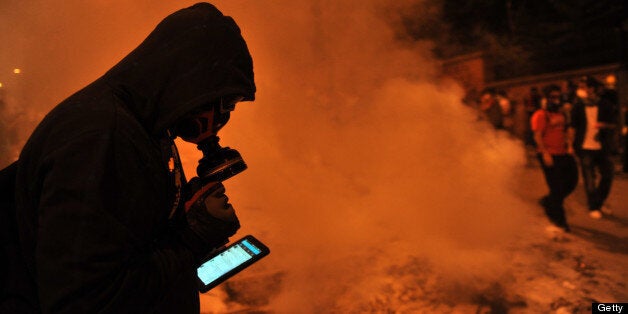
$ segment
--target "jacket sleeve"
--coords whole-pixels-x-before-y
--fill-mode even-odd
[[[198,310],[198,297],[193,254],[181,243],[179,234],[185,227],[172,227],[164,224],[163,209],[169,206],[160,187],[168,186],[160,183],[160,176],[155,174],[151,165],[152,161],[123,136],[91,132],[64,143],[50,154],[41,168],[43,179],[40,198],[35,259],[39,296],[43,312],[58,313],[148,313],[165,302],[179,303],[181,313]]]

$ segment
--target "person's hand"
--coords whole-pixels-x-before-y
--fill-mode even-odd
[[[544,163],[546,167],[552,167],[554,163],[553,164],[553,159],[551,154],[547,152],[544,152],[542,155],[543,163]]]
[[[217,247],[227,242],[229,237],[233,236],[240,227],[239,221],[232,206],[228,202],[228,198],[225,194],[225,189],[221,182],[213,182],[200,186],[200,180],[194,177],[189,184],[192,195],[185,203],[185,207],[187,212],[187,218],[190,229],[204,242],[211,248]]]
[[[198,188],[200,180],[196,177],[191,180],[189,184],[195,193],[185,203],[186,212],[188,212],[195,207],[201,207],[213,217],[226,221],[238,221],[233,208],[229,202],[228,204],[228,198],[225,194],[225,189],[222,183],[218,182],[212,182],[199,187]]]

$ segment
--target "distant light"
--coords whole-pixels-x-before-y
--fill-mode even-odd
[[[16,74],[20,74],[21,73],[21,69],[17,68],[15,68],[14,70],[13,68],[13,73]]]
[[[0,89],[1,87],[2,89],[3,85],[0,81]]]
[[[617,79],[615,75],[613,74],[611,74],[605,77],[605,83],[610,87],[614,87],[616,83]]]

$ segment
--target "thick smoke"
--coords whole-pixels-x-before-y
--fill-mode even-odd
[[[239,234],[253,233],[272,248],[271,255],[235,279],[260,276],[273,279],[276,285],[264,292],[271,299],[265,307],[280,312],[355,312],[392,310],[411,311],[432,300],[470,300],[477,291],[485,289],[509,270],[503,252],[528,218],[512,191],[513,169],[520,164],[523,153],[516,142],[476,120],[475,114],[459,102],[462,92],[454,83],[438,76],[438,64],[428,54],[429,43],[411,44],[397,42],[389,19],[402,4],[392,7],[384,1],[343,1],[313,0],[305,1],[222,1],[214,3],[240,25],[254,59],[258,95],[255,103],[241,103],[220,136],[222,144],[240,150],[250,169],[224,184],[244,226]],[[54,104],[100,75],[139,43],[163,16],[194,3],[187,1],[165,4],[143,1],[58,2],[38,0],[35,6],[10,1],[1,6],[14,7],[8,20],[18,24],[18,35],[3,35],[3,41],[29,37],[14,47],[19,62],[33,74],[23,87],[30,90],[23,105],[39,112],[49,110]],[[192,176],[198,155],[194,147],[180,143],[188,177]],[[204,310],[229,310],[233,305],[212,303],[204,298]]]
[[[411,46],[397,42],[385,16],[396,8],[385,7],[384,1],[299,1],[289,4],[267,3],[260,9],[246,10],[241,23],[255,59],[260,92],[256,103],[240,105],[222,136],[224,143],[240,149],[251,169],[226,184],[244,221],[248,221],[244,231],[260,235],[273,249],[273,254],[259,267],[268,272],[278,271],[284,274],[281,293],[272,300],[270,308],[284,312],[322,311],[332,309],[352,312],[419,307],[430,298],[455,299],[464,302],[509,271],[502,253],[527,219],[518,200],[509,190],[514,188],[510,181],[523,153],[516,142],[478,122],[475,115],[460,103],[461,91],[453,84],[437,76],[437,63],[429,57],[426,44]],[[417,291],[424,272],[435,273],[440,282]]]

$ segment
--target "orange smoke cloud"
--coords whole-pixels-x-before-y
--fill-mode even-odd
[[[503,270],[502,246],[517,233],[527,216],[516,209],[521,207],[518,198],[510,193],[512,168],[523,154],[511,139],[494,135],[487,126],[479,125],[470,111],[459,103],[461,91],[454,83],[438,77],[438,64],[429,56],[427,43],[410,44],[397,42],[388,18],[401,3],[392,8],[384,1],[216,1],[215,5],[239,24],[253,56],[258,92],[256,102],[239,104],[228,125],[220,133],[222,144],[239,150],[250,168],[224,184],[243,225],[240,234],[253,233],[270,246],[272,254],[247,272],[282,273],[281,288],[273,294],[268,307],[280,312],[323,312],[330,309],[349,312],[371,309],[395,308],[404,302],[396,296],[390,282],[421,271],[412,269],[425,265],[424,271],[437,272],[444,282],[473,285],[489,282]],[[4,23],[15,23],[16,35],[2,35],[4,42],[19,39],[6,56],[20,62],[25,73],[34,73],[21,84],[29,93],[20,100],[36,111],[44,111],[100,75],[137,45],[163,17],[177,9],[195,3],[189,0],[166,4],[143,1],[67,1],[62,4],[41,0],[27,4],[15,2]],[[188,177],[192,177],[199,154],[194,147],[179,142]]]

